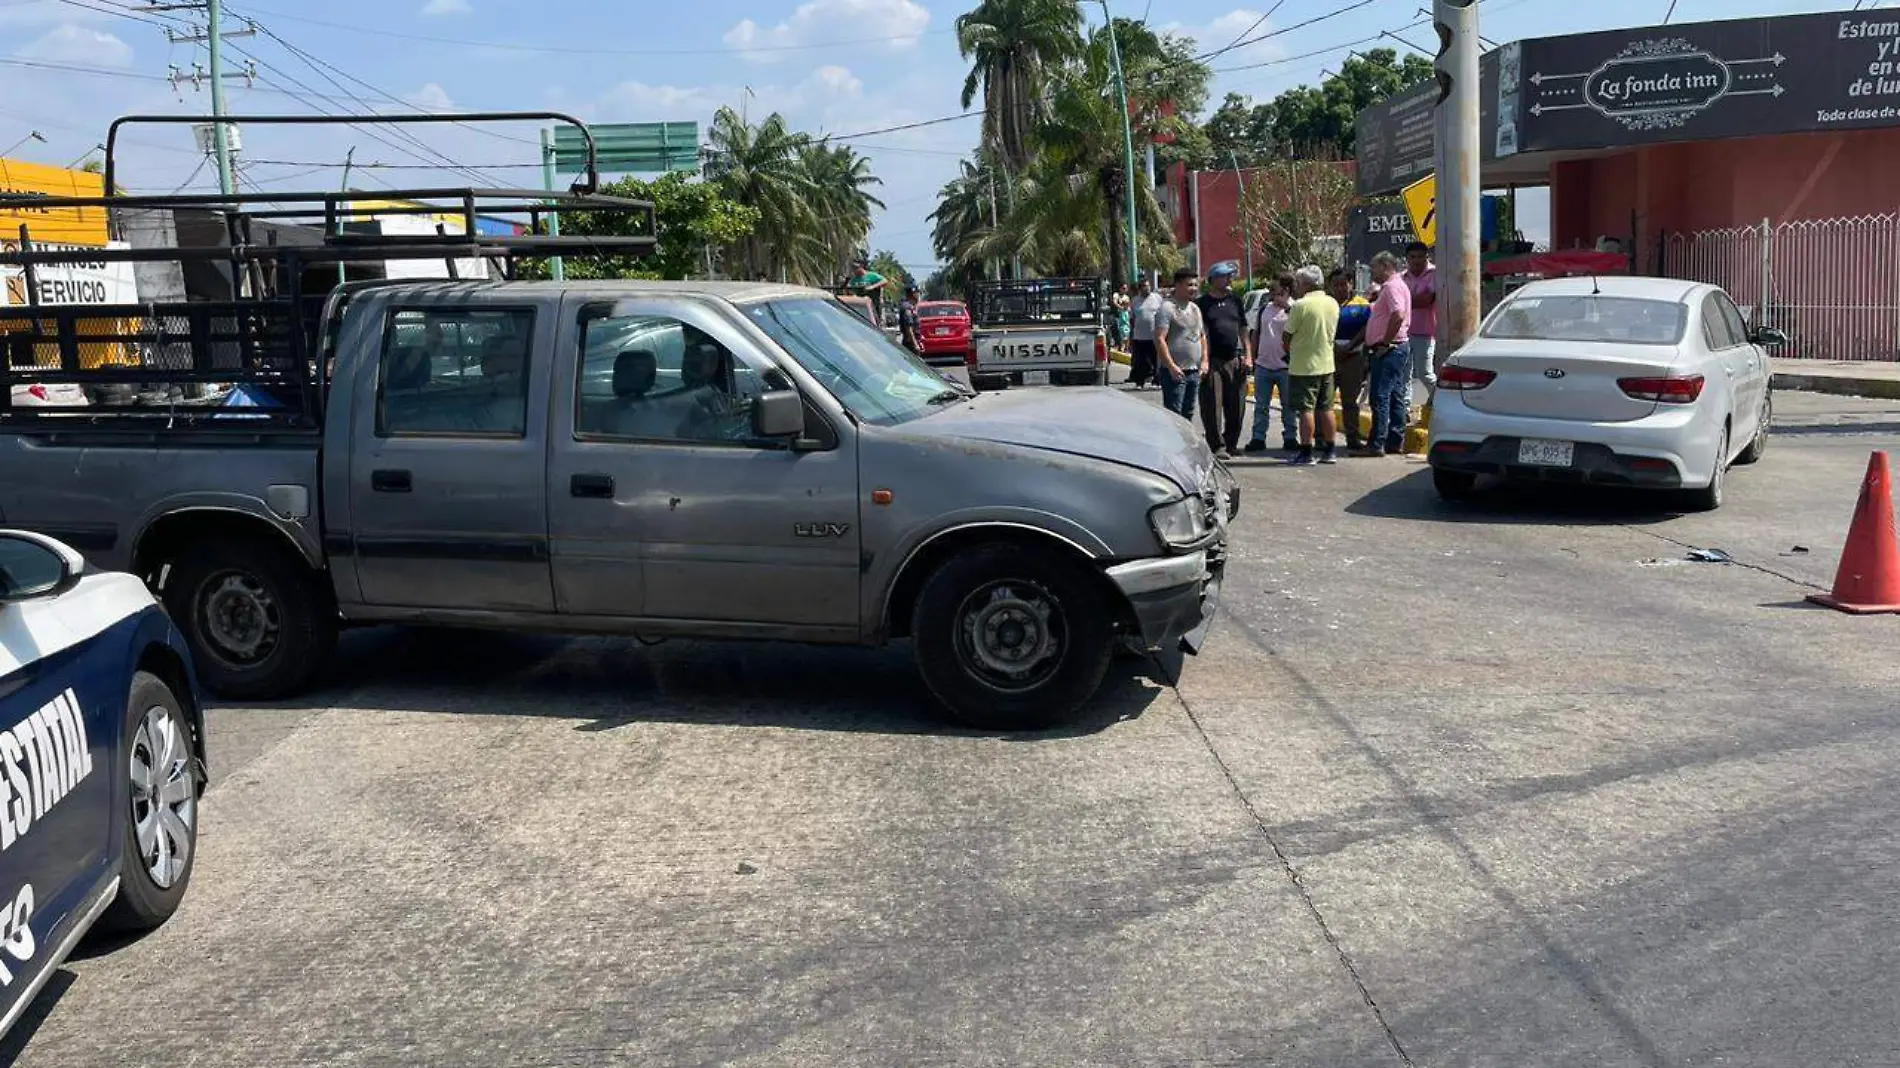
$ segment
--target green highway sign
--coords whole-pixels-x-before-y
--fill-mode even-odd
[[[605,174],[699,170],[699,140],[697,122],[669,122],[593,125],[589,127],[597,146],[599,170]],[[554,127],[551,153],[553,166],[564,171],[583,167],[586,161],[586,146],[580,130],[568,125]]]

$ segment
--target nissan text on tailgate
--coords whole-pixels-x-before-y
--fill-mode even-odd
[[[969,358],[971,381],[979,389],[1000,389],[1014,386],[1107,384],[1107,348],[1102,317],[1103,285],[1100,279],[1058,278],[977,282],[971,289],[969,305],[972,323],[972,340]]]

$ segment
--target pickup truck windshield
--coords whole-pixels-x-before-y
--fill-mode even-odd
[[[937,411],[943,396],[955,387],[906,350],[894,344],[887,335],[834,302],[820,298],[802,298],[761,302],[745,308],[751,319],[826,387],[855,417],[869,424],[888,426],[904,423]]]

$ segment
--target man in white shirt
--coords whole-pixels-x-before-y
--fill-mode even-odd
[[[1289,274],[1276,278],[1268,298],[1259,302],[1250,328],[1253,333],[1256,359],[1254,373],[1255,400],[1251,439],[1244,451],[1248,453],[1259,453],[1267,450],[1267,433],[1271,397],[1278,391],[1281,408],[1282,450],[1295,453],[1299,448],[1298,413],[1289,400],[1289,371],[1283,337],[1289,308],[1292,300],[1293,280]]]
[[[1155,318],[1164,303],[1163,295],[1155,290],[1149,278],[1143,277],[1140,281],[1131,314],[1130,382],[1139,390],[1159,381],[1155,338]]]

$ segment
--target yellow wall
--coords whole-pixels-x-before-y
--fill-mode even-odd
[[[38,242],[104,247],[108,241],[107,214],[103,208],[0,210],[0,240],[18,242],[20,224],[26,223],[33,241]],[[99,197],[103,195],[102,175],[0,158],[0,196],[43,195],[73,197]]]

